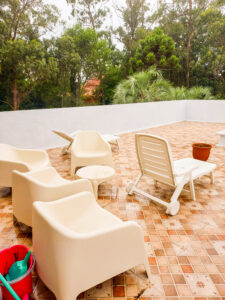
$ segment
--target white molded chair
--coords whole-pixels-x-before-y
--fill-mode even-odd
[[[41,170],[22,173],[18,171],[13,171],[12,180],[12,197],[13,211],[14,215],[18,221],[23,223],[28,226],[32,226],[32,206],[33,202],[38,201],[42,201],[47,202],[52,201],[68,196],[84,191],[88,191],[93,193],[91,182],[85,179],[82,179],[74,181],[67,180],[62,178],[53,167],[49,167]]]
[[[67,154],[70,149],[71,146],[75,139],[77,134],[80,131],[76,131],[70,134],[63,132],[65,131],[59,130],[52,130],[55,134],[68,141],[69,143],[69,144],[63,147],[62,150],[62,154]],[[117,144],[118,150],[119,148],[119,144],[118,140],[121,137],[110,134],[103,134],[101,135],[104,140],[109,143]]]
[[[179,211],[180,205],[178,198],[182,191],[189,192],[192,200],[196,200],[195,195],[194,180],[204,175],[209,175],[211,179],[211,183],[213,183],[213,172],[217,165],[191,158],[180,159],[173,162],[169,144],[165,139],[155,136],[147,134],[136,134],[135,137],[137,156],[141,173],[135,182],[129,182],[126,189],[129,195],[136,193],[143,195],[152,200],[166,207],[167,208],[166,212],[169,214],[174,215]],[[155,183],[160,182],[175,188],[175,190],[169,202],[160,199],[141,190],[136,187],[142,176],[148,176],[154,179]],[[189,183],[190,190],[185,190],[183,186]]]
[[[5,144],[0,144],[0,186],[12,187],[12,171],[17,170],[21,172],[26,172],[28,171],[40,169],[45,167],[50,166],[50,163],[48,155],[45,151],[41,150],[23,149],[18,148]]]
[[[113,161],[111,148],[108,142],[106,142],[98,132],[94,131],[80,131],[76,134],[76,138],[73,143],[71,147],[71,175],[74,175],[78,167],[82,167],[90,165],[107,165],[112,167],[114,166]]]
[[[141,228],[137,223],[130,221],[124,222],[98,205],[93,194],[86,192],[85,192],[52,202],[35,202],[33,205],[33,245],[34,253],[37,265],[37,271],[40,278],[55,295],[58,300],[70,300],[75,299],[82,292],[131,268],[139,264],[144,264],[149,277],[150,275],[149,266],[144,241],[143,233]]]

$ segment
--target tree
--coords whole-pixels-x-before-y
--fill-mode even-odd
[[[42,35],[44,35],[47,31],[51,31],[58,19],[58,11],[56,7],[57,6],[44,4],[42,0],[1,0],[0,5],[0,39],[5,41],[10,39],[15,40],[18,38],[24,38],[29,40],[38,38]]]
[[[225,16],[222,11],[214,7],[209,7],[206,11],[202,13],[200,18],[196,34],[196,37],[193,41],[193,55],[196,59],[193,60],[192,65],[192,74],[193,82],[200,84],[204,83],[204,85],[211,86],[213,89],[215,94],[220,98],[225,98]]]
[[[151,67],[148,71],[144,72],[140,72],[133,75],[128,78],[117,85],[114,97],[114,103],[126,103],[145,102],[149,101],[148,98],[148,90],[149,86],[155,82],[161,82],[163,79],[162,75],[160,71],[157,71],[155,67]]]
[[[5,99],[0,101],[5,102],[14,109],[19,109],[20,104],[34,87],[39,83],[48,80],[48,76],[54,74],[56,69],[56,65],[53,58],[46,59],[46,50],[43,46],[42,42],[38,40],[46,31],[51,30],[54,25],[57,21],[58,11],[54,5],[45,5],[42,0],[2,0],[0,4],[0,61],[1,69],[0,78],[2,82],[1,89],[5,84],[7,88],[3,94],[5,94]]]
[[[125,47],[128,52],[132,52],[133,45],[132,45],[135,40],[136,36],[136,33],[139,28],[145,28],[147,20],[147,13],[149,10],[146,0],[126,0],[126,5],[124,6],[117,7],[116,9],[119,13],[123,23],[122,26],[118,27],[116,32],[118,33],[120,41],[124,44]]]
[[[8,99],[7,103],[15,110],[19,109],[21,103],[33,88],[39,84],[43,82],[48,80],[51,76],[57,72],[57,66],[54,58],[49,58],[48,61],[45,57],[45,50],[43,47],[42,43],[36,40],[29,42],[22,39],[16,39],[7,41],[0,50],[0,56],[1,64],[2,68],[7,75],[8,73],[8,80],[10,88],[8,95]]]
[[[106,5],[107,5],[107,0],[67,0],[68,3],[72,4],[73,8],[72,13],[72,15],[76,17],[77,19],[78,24],[83,26],[90,27],[95,30],[99,30],[102,26],[109,11],[109,10]]]
[[[162,29],[157,28],[147,35],[144,39],[140,41],[135,53],[134,57],[130,59],[130,62],[133,67],[134,72],[138,70],[140,71],[145,70],[154,65],[159,69],[174,69],[179,67],[179,59],[174,55],[175,51],[175,47],[174,42],[172,38],[163,33]]]
[[[115,7],[122,21],[122,26],[119,26],[114,32],[117,38],[124,46],[124,50],[125,54],[123,63],[122,68],[124,75],[125,76],[130,73],[129,59],[133,56],[135,52],[138,45],[139,40],[144,38],[148,32],[146,29],[146,26],[148,22],[148,18],[149,6],[146,0],[126,0],[125,6]]]
[[[64,77],[63,82],[65,82],[63,90],[64,93],[68,91],[75,95],[75,104],[79,101],[82,95],[82,89],[85,83],[94,76],[101,80],[103,77],[111,61],[111,51],[106,41],[98,38],[97,34],[92,28],[84,29],[77,25],[73,28],[68,30],[63,36],[58,39],[56,44],[57,48],[57,55],[60,71],[60,77]]]
[[[155,16],[158,24],[163,28],[165,32],[173,38],[175,42],[180,55],[178,55],[183,61],[185,72],[185,78],[186,86],[189,87],[190,85],[190,66],[192,45],[192,41],[195,35],[196,30],[199,17],[202,11],[206,9],[210,2],[209,0],[172,0],[172,4],[164,0],[161,0],[159,9]]]

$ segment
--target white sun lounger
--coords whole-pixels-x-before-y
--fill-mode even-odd
[[[179,210],[180,206],[178,199],[179,195],[183,191],[189,192],[192,200],[196,200],[195,195],[194,180],[204,175],[209,175],[211,179],[211,183],[213,183],[213,172],[217,165],[214,164],[194,159],[188,158],[173,161],[168,142],[164,139],[156,136],[145,134],[135,134],[136,150],[141,173],[135,182],[129,182],[126,189],[129,195],[136,193],[143,195],[152,200],[166,207],[167,208],[166,213],[173,215],[176,215]],[[136,187],[142,176],[149,176],[156,182],[154,183],[160,182],[175,188],[175,190],[169,202],[160,199],[139,189]],[[185,190],[183,186],[189,183],[189,190]]]

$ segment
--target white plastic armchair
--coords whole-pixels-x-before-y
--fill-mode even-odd
[[[33,205],[33,247],[37,265],[37,271],[40,278],[55,295],[58,300],[68,300],[75,299],[82,292],[98,284],[139,264],[144,264],[149,277],[150,273],[144,242],[143,231],[137,223],[129,221],[123,222],[118,218],[98,205],[93,194],[86,192],[82,193],[52,202],[35,202]]]
[[[18,170],[21,172],[27,172],[27,171],[40,169],[50,165],[50,163],[48,155],[45,151],[41,150],[25,149],[21,149],[5,144],[0,144],[0,186],[12,187],[12,170]]]
[[[98,132],[94,131],[80,131],[76,134],[76,138],[73,143],[71,149],[71,175],[74,175],[78,167],[82,167],[90,165],[107,165],[112,167],[114,166],[113,161],[111,148],[108,142],[106,142]]]
[[[52,201],[71,195],[84,191],[88,191],[93,193],[92,185],[88,180],[82,179],[74,181],[67,180],[62,178],[53,167],[49,167],[41,170],[22,173],[18,171],[13,171],[12,178],[12,199],[13,211],[14,215],[18,221],[28,226],[32,226],[32,206],[33,202],[38,201],[42,201],[47,202]]]

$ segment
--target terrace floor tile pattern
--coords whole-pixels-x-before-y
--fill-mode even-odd
[[[120,135],[120,150],[112,145],[119,190],[113,181],[100,185],[98,203],[103,207],[124,220],[132,220],[138,223],[142,227],[150,265],[151,273],[150,283],[148,280],[143,266],[138,266],[128,271],[102,283],[81,294],[79,299],[102,300],[133,300],[139,298],[143,300],[188,299],[197,300],[209,300],[224,299],[225,293],[225,147],[216,146],[219,138],[215,133],[225,128],[225,124],[190,122],[181,122],[140,131],[166,138],[170,144],[174,159],[178,159],[192,156],[192,142],[204,142],[213,144],[209,161],[217,164],[215,175],[215,184],[211,184],[209,179],[205,177],[195,182],[197,201],[190,201],[187,195],[181,195],[179,199],[181,206],[179,213],[173,217],[165,214],[165,209],[142,196],[127,196],[125,188],[128,181],[135,179],[139,172],[135,150],[134,137],[135,132]],[[24,244],[32,249],[32,236],[20,232],[18,227],[13,225],[13,215],[11,197],[7,188],[0,188],[0,250],[15,244]],[[62,155],[60,148],[47,150],[52,164],[63,177],[70,179],[70,154]],[[164,199],[168,199],[172,193],[172,189],[160,184],[158,187],[154,187],[152,180],[146,177],[141,181],[139,186],[144,190]],[[56,299],[34,272],[33,277],[33,299],[41,300],[48,299]]]

